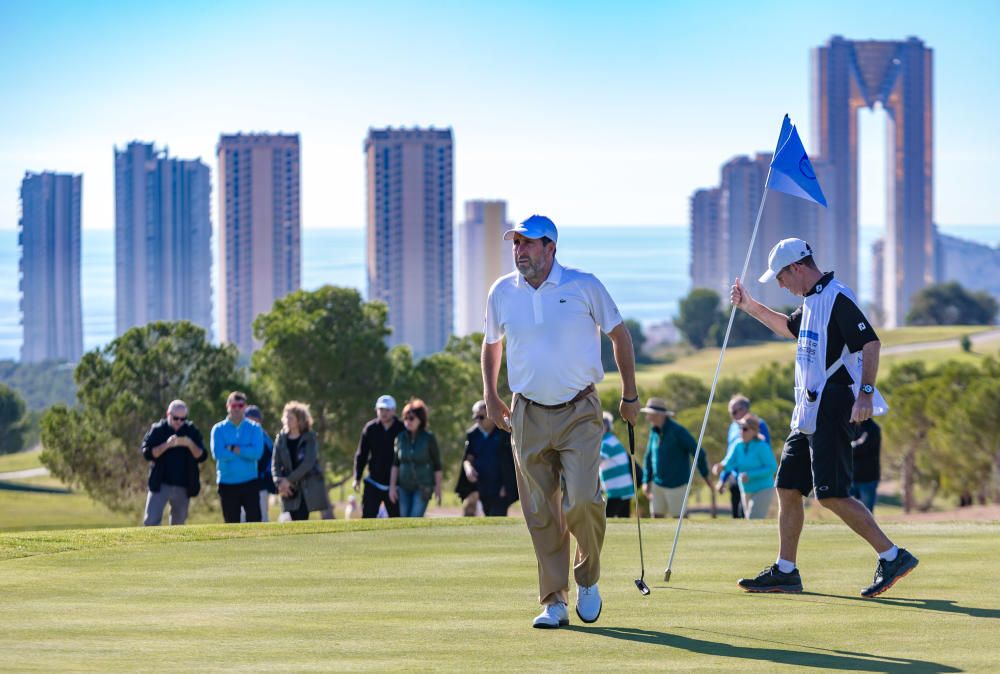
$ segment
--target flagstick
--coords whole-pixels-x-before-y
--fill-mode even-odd
[[[730,315],[713,380],[692,464],[672,547],[664,577],[664,581],[669,581],[681,529],[687,509],[687,503],[700,454],[710,412],[725,353],[737,310],[735,306],[732,306]],[[740,279],[744,280],[748,270],[750,259],[768,192],[767,184],[769,180],[765,180],[765,186]],[[742,485],[740,487],[742,495]],[[768,179],[770,175],[769,168]]]

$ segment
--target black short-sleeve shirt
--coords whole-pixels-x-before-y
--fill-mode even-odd
[[[826,368],[839,358],[845,345],[851,353],[857,352],[866,344],[879,339],[872,326],[859,307],[847,296],[842,293],[836,297],[827,329]],[[788,318],[787,325],[792,335],[798,336],[802,318],[802,307],[798,307]],[[854,381],[842,365],[827,380],[832,383],[852,385]],[[827,272],[805,296],[811,295],[817,292],[817,287],[825,287],[833,278],[833,272]]]

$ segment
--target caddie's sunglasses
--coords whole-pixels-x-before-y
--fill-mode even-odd
[[[176,421],[184,422],[188,419],[187,418],[186,416],[181,416],[171,415],[171,418]]]
[[[230,408],[237,409],[241,409],[245,407],[247,405],[243,402],[233,402],[229,404]]]
[[[485,415],[477,415],[473,418],[476,420],[481,421],[486,419]]]

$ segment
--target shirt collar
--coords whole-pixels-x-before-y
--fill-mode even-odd
[[[807,297],[814,294],[818,294],[822,292],[832,280],[834,276],[834,272],[832,271],[824,274],[820,279],[805,295]]]
[[[524,279],[523,275],[519,273],[516,279],[517,286],[523,286],[533,290],[538,290],[548,284],[558,286],[561,281],[561,277],[563,268],[556,259],[553,259],[553,264],[549,274],[545,281],[536,289],[532,288]]]

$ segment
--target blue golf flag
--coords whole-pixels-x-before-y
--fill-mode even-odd
[[[816,177],[815,172],[794,126],[786,115],[783,121],[776,150],[770,165],[771,169],[766,187],[775,190],[814,202],[826,207],[827,203]]]

